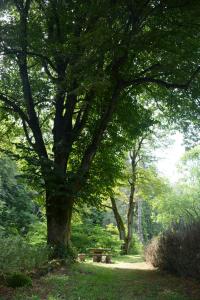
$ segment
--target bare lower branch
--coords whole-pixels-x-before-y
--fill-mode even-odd
[[[100,206],[110,209],[112,209],[112,206],[107,205],[103,204]]]
[[[128,81],[123,81],[124,88],[132,85],[148,84],[152,84],[150,83],[156,84],[160,86],[162,86],[168,89],[182,89],[187,90],[189,87],[194,78],[195,78],[200,71],[200,65],[193,73],[190,78],[189,80],[184,83],[175,83],[166,81],[158,78],[150,77],[146,77],[136,78],[132,80]]]

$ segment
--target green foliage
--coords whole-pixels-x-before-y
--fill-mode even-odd
[[[152,218],[156,223],[161,225],[160,230],[167,229],[171,223],[176,222],[183,221],[189,223],[193,220],[197,219],[198,221],[200,214],[200,208],[199,204],[200,188],[199,189],[200,177],[199,169],[200,165],[199,152],[199,147],[194,147],[185,153],[179,165],[179,170],[181,177],[177,183],[172,186],[167,181],[162,179],[160,187],[160,193],[155,194],[152,198],[148,203],[151,207],[152,214]],[[154,192],[156,191],[155,186],[152,185]]]
[[[5,273],[3,274],[22,271],[29,271],[35,268],[41,267],[44,264],[48,262],[49,250],[45,245],[35,246],[31,245],[23,238],[19,236],[10,236],[6,237],[0,236],[1,251],[0,260],[0,273]]]
[[[70,263],[75,262],[76,259],[78,254],[76,249],[73,245],[69,245],[67,246],[60,244],[62,245],[55,245],[54,247],[52,246],[50,250],[51,250],[52,255],[50,255],[50,259],[58,258],[62,258],[61,260],[66,263],[66,262]]]
[[[92,225],[90,226],[97,225],[102,225],[103,223],[104,212],[102,210],[92,207],[83,207],[80,214],[79,213],[80,219],[78,222],[81,221],[85,224]]]
[[[15,163],[9,159],[5,157],[0,158],[0,226],[5,229],[5,234],[10,233],[20,233],[25,234],[28,230],[29,226],[33,223],[36,218],[34,212],[35,206],[33,202],[34,195],[21,178],[17,170]]]
[[[199,186],[200,180],[200,170],[199,172],[200,164],[200,146],[198,145],[197,145],[186,151],[181,160],[179,167],[180,172],[182,172],[182,177],[186,183],[190,184],[188,185]]]
[[[139,239],[138,235],[135,233],[134,232],[131,245],[130,250],[130,255],[135,255],[142,254],[143,252],[143,246],[140,240]]]
[[[54,3],[48,2],[43,5],[37,5],[32,1],[27,17],[27,32],[20,30],[20,10],[18,5],[12,1],[1,10],[1,27],[3,39],[1,67],[1,113],[6,125],[15,121],[15,137],[14,142],[17,146],[14,152],[21,158],[26,158],[32,170],[32,178],[40,174],[39,168],[42,161],[37,156],[41,157],[37,150],[42,146],[33,147],[32,136],[36,144],[41,142],[47,153],[48,166],[52,166],[55,156],[60,157],[57,151],[62,144],[70,148],[67,178],[70,183],[76,173],[87,149],[94,137],[100,141],[104,133],[105,143],[97,145],[96,165],[93,166],[93,172],[98,171],[98,176],[89,178],[93,184],[100,183],[101,163],[110,148],[127,137],[132,137],[138,135],[152,123],[151,113],[154,109],[154,104],[149,105],[149,101],[152,97],[152,89],[156,95],[156,101],[164,93],[165,89],[158,87],[160,82],[185,82],[188,78],[188,74],[195,70],[199,57],[198,30],[192,21],[198,16],[199,8],[195,1],[182,6],[178,1],[166,1],[164,6],[158,1],[152,4],[143,0],[134,4],[123,1],[111,1],[95,2],[90,5],[86,2],[76,1],[68,4],[64,2]],[[35,109],[36,121],[33,125],[26,121],[30,118],[28,109],[30,100],[23,94],[25,82],[20,76],[18,62],[15,58],[23,48],[22,41],[28,41],[26,46],[29,51],[22,51],[26,63],[31,100]],[[71,144],[67,145],[65,133],[55,138],[56,134],[61,131],[51,127],[63,124],[62,131],[66,129],[73,138]],[[111,106],[113,113],[113,118],[111,123],[111,116],[105,124],[101,122]],[[120,91],[113,109],[111,103],[112,97],[115,93],[115,89]],[[35,138],[38,132],[35,128],[36,124],[42,124],[39,141]],[[23,119],[25,130],[28,142],[23,137],[23,132],[19,129]],[[191,24],[191,26],[181,26],[177,31],[177,14],[180,24]],[[90,197],[82,196],[90,202],[95,200],[89,192]],[[181,94],[176,90],[172,90],[179,100]],[[52,122],[58,109],[58,122]],[[133,10],[138,16],[138,22],[134,21]],[[148,99],[145,104],[144,93],[148,94]],[[104,181],[108,177],[104,171]],[[67,151],[63,148],[61,152],[66,153]],[[56,94],[62,89],[61,95]],[[61,96],[60,103],[62,105],[57,105]],[[66,99],[67,107],[63,104]],[[100,152],[105,152],[101,157]],[[167,97],[171,99],[168,92]],[[88,101],[90,105],[88,110]]]
[[[101,247],[111,248],[115,252],[119,252],[121,244],[121,242],[119,241],[117,228],[111,224],[108,225],[104,228],[101,224],[97,222],[100,219],[95,220],[96,214],[92,209],[92,216],[89,212],[88,215],[83,217],[83,222],[80,221],[80,218],[78,221],[74,221],[72,225],[72,232],[71,237],[72,241],[72,245],[70,249],[63,249],[63,251],[67,253],[67,257],[71,256],[71,259],[75,259],[77,255],[77,251],[80,252],[86,252],[86,248]],[[43,244],[46,238],[46,222],[36,222],[31,228],[26,238],[29,244],[36,248]]]
[[[119,253],[121,243],[118,237],[118,233],[116,228],[112,224],[108,225],[104,229],[102,226],[98,225],[94,225],[92,226],[87,224],[81,223],[77,224],[73,224],[72,229],[72,244],[76,247],[79,252],[87,252],[87,248],[103,247],[104,248],[111,248],[113,253],[114,252]]]
[[[46,237],[47,227],[46,222],[41,220],[41,221],[36,220],[29,228],[29,230],[26,236],[26,240],[27,240],[29,244],[34,245],[41,245],[46,243]]]
[[[149,242],[153,237],[153,236],[157,236],[163,229],[163,224],[157,220],[157,212],[153,207],[151,201],[151,200],[149,201],[143,201],[142,204],[142,231],[145,244]]]
[[[182,99],[190,98],[190,104],[196,104],[199,93],[197,79],[188,93],[179,91],[177,87],[184,87],[199,65],[199,31],[194,21],[199,17],[199,5],[193,0],[181,5],[181,1],[141,1],[123,1],[95,1],[91,4],[84,1],[39,1],[39,5],[34,1],[13,1],[2,1],[0,15],[0,25],[2,40],[0,47],[2,58],[0,62],[0,116],[3,121],[1,128],[4,134],[8,133],[13,139],[7,148],[14,151],[15,157],[28,162],[26,166],[31,173],[30,181],[38,181],[43,188],[50,187],[54,194],[68,196],[80,207],[87,203],[96,207],[113,192],[113,188],[123,177],[123,161],[126,151],[130,149],[132,140],[147,130],[152,124],[157,123],[157,111],[155,104],[170,108],[173,116],[187,109]],[[34,220],[31,197],[12,169],[3,162],[0,166],[2,170],[0,202],[0,227],[7,233],[15,232],[26,233]],[[165,226],[174,219],[179,220],[181,213],[183,198],[186,208],[186,192],[182,198],[179,191],[174,193],[168,186],[154,176],[148,182],[148,186],[141,182],[143,189],[140,196],[151,203],[146,224],[146,238],[155,233],[153,222],[161,223]],[[28,238],[33,245],[44,241],[43,225],[38,224],[31,227]],[[92,236],[102,236],[95,244],[110,244],[103,239],[100,226],[96,225]],[[100,218],[93,216],[92,224],[101,222]],[[32,233],[42,227],[39,235]],[[173,93],[167,91],[168,87],[173,88]],[[60,207],[56,201],[55,211]]]
[[[32,284],[32,281],[30,277],[22,273],[14,273],[6,277],[6,282],[8,286],[14,288],[26,286],[30,286],[31,288]]]
[[[17,158],[28,162],[28,168],[31,173],[31,181],[36,181],[50,193],[72,198],[72,202],[80,204],[87,202],[95,206],[106,198],[121,174],[121,159],[129,146],[129,141],[143,132],[156,121],[155,103],[180,108],[186,93],[181,93],[178,88],[185,88],[196,73],[196,67],[199,63],[199,31],[195,21],[199,16],[199,5],[193,0],[181,5],[181,1],[135,1],[82,1],[34,1],[2,1],[0,13],[0,27],[2,39],[0,46],[1,58],[0,79],[0,114],[3,131],[10,134],[6,127],[10,128],[13,145],[12,150]],[[5,220],[2,226],[11,224],[10,232],[14,229],[27,231],[30,220],[24,213],[21,219],[16,217],[14,200],[18,203],[17,207],[21,207],[20,212],[28,211],[24,204],[31,202],[20,200],[27,198],[22,188],[9,193],[14,195],[11,206],[9,206],[10,195],[0,207]],[[173,96],[166,89],[173,88]],[[55,211],[60,208],[56,201]],[[197,98],[193,91],[191,99]],[[196,91],[198,91],[198,82],[196,82]]]

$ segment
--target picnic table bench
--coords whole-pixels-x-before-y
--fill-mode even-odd
[[[93,262],[100,262],[111,263],[111,249],[109,248],[89,248],[88,251],[89,251],[93,258]]]

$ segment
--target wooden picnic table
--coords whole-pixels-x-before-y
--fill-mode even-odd
[[[103,262],[103,258],[105,258],[105,262],[107,263],[111,263],[111,249],[109,248],[88,248],[89,251],[93,257],[93,262]]]

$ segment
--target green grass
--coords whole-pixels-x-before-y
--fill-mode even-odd
[[[75,300],[157,300],[183,300],[200,299],[200,289],[198,285],[195,281],[182,279],[152,270],[120,269],[120,264],[118,268],[117,262],[134,263],[138,263],[142,261],[139,256],[129,256],[125,257],[119,257],[115,259],[113,264],[108,266],[101,264],[93,264],[90,262],[76,264],[67,269],[41,278],[33,282],[33,288],[19,288],[13,291],[11,297],[7,298],[0,295],[0,300]]]
[[[116,263],[120,262],[129,263],[139,263],[144,261],[142,257],[139,255],[119,255],[121,256],[117,256],[113,258],[113,262]]]

